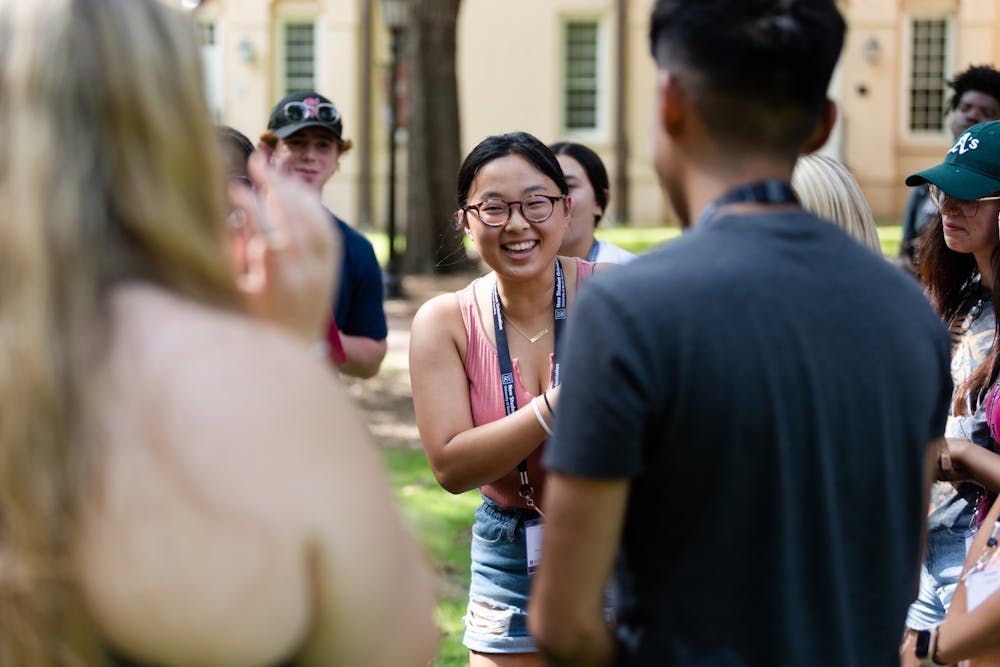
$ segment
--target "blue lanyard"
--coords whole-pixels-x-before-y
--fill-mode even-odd
[[[596,262],[599,253],[600,241],[595,239],[589,252],[587,258],[586,258],[588,262]]]
[[[493,317],[502,391],[506,414],[510,415],[518,409],[514,383],[513,368],[498,289],[495,284],[492,291]],[[560,262],[556,259],[555,266],[554,297],[554,359],[552,373],[552,384],[557,387],[560,382],[560,373],[559,350],[567,315],[566,304],[566,285]]]
[[[697,220],[696,225],[706,222],[715,218],[720,207],[734,203],[799,204],[799,199],[789,184],[779,180],[766,180],[734,188],[712,202],[705,208]]]
[[[518,409],[514,381],[513,368],[497,285],[495,284],[492,291],[493,315],[501,385],[506,415],[513,413]],[[558,386],[560,378],[559,350],[567,315],[567,301],[565,280],[560,261],[556,258],[555,265],[554,296],[554,344],[552,378],[552,386]],[[533,490],[527,475],[527,459],[523,459],[517,466],[521,482],[519,494],[531,508],[536,509],[532,500]]]

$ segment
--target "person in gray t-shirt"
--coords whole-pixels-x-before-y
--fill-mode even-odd
[[[925,468],[929,447],[943,432],[951,389],[948,333],[913,279],[824,220],[802,210],[789,182],[797,156],[824,144],[836,115],[826,93],[846,29],[834,1],[658,0],[652,14],[651,45],[658,67],[652,153],[658,178],[688,233],[624,266],[597,275],[582,288],[568,324],[555,429],[542,460],[547,469],[545,532],[527,620],[537,644],[552,665],[729,667],[766,665],[898,667],[899,640],[914,589],[927,496]],[[602,602],[609,577],[617,593],[614,628],[607,625]]]

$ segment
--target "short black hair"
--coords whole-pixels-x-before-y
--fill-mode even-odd
[[[497,159],[513,154],[523,157],[545,175],[553,180],[563,195],[568,194],[569,189],[560,166],[551,150],[535,136],[525,132],[514,132],[505,134],[489,136],[478,144],[466,157],[458,173],[457,196],[459,207],[467,206],[468,195],[478,171],[485,165]]]
[[[956,110],[964,93],[973,90],[988,94],[1000,103],[1000,72],[989,65],[971,66],[958,74],[946,83],[953,90],[953,94],[949,100],[948,107],[951,111]]]
[[[231,126],[221,125],[216,128],[218,133],[219,139],[233,148],[243,155],[244,161],[248,160],[255,149],[249,138]]]
[[[549,147],[556,156],[566,155],[576,160],[582,167],[594,191],[596,203],[601,207],[602,212],[606,211],[608,200],[607,193],[609,189],[609,179],[605,166],[597,153],[585,145],[573,142],[556,142]],[[599,215],[595,214],[595,227],[603,217],[603,213]]]
[[[650,44],[658,66],[669,71],[691,95],[695,106],[712,134],[736,148],[750,148],[793,157],[811,133],[826,106],[828,84],[842,49],[846,25],[833,0],[657,0],[651,17]]]

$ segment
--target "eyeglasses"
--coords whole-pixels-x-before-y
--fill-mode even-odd
[[[565,195],[556,196],[539,194],[530,196],[521,201],[508,201],[497,199],[491,199],[475,204],[462,207],[462,212],[474,212],[481,223],[488,227],[497,228],[505,226],[509,221],[513,206],[518,205],[523,218],[531,223],[538,224],[544,222],[550,218],[554,210],[555,202],[565,199]]]
[[[315,118],[326,123],[336,123],[340,118],[340,111],[332,104],[328,103],[308,102],[289,102],[283,108],[283,112],[287,119],[293,122],[300,122],[309,118]]]
[[[984,201],[993,201],[1000,200],[1000,196],[990,196],[969,200],[958,199],[950,196],[942,191],[936,185],[929,185],[929,193],[932,201],[943,213],[947,204],[950,211],[958,210],[965,217],[973,217],[978,213],[979,202]]]

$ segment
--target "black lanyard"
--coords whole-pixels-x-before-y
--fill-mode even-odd
[[[799,204],[799,199],[789,184],[779,180],[766,180],[734,188],[712,202],[706,207],[697,220],[696,225],[700,224],[713,219],[717,216],[719,208],[725,205],[736,203],[791,204]]]
[[[502,308],[496,283],[492,291],[493,316],[501,385],[506,415],[512,414],[518,409],[515,388],[513,368],[506,331]],[[567,301],[565,280],[561,265],[557,258],[555,265],[554,296],[554,356],[551,380],[553,387],[558,386],[560,382],[559,350],[567,314]],[[533,490],[527,478],[527,459],[518,464],[517,469],[521,477],[520,495],[528,501],[529,506],[534,506],[530,500]]]

